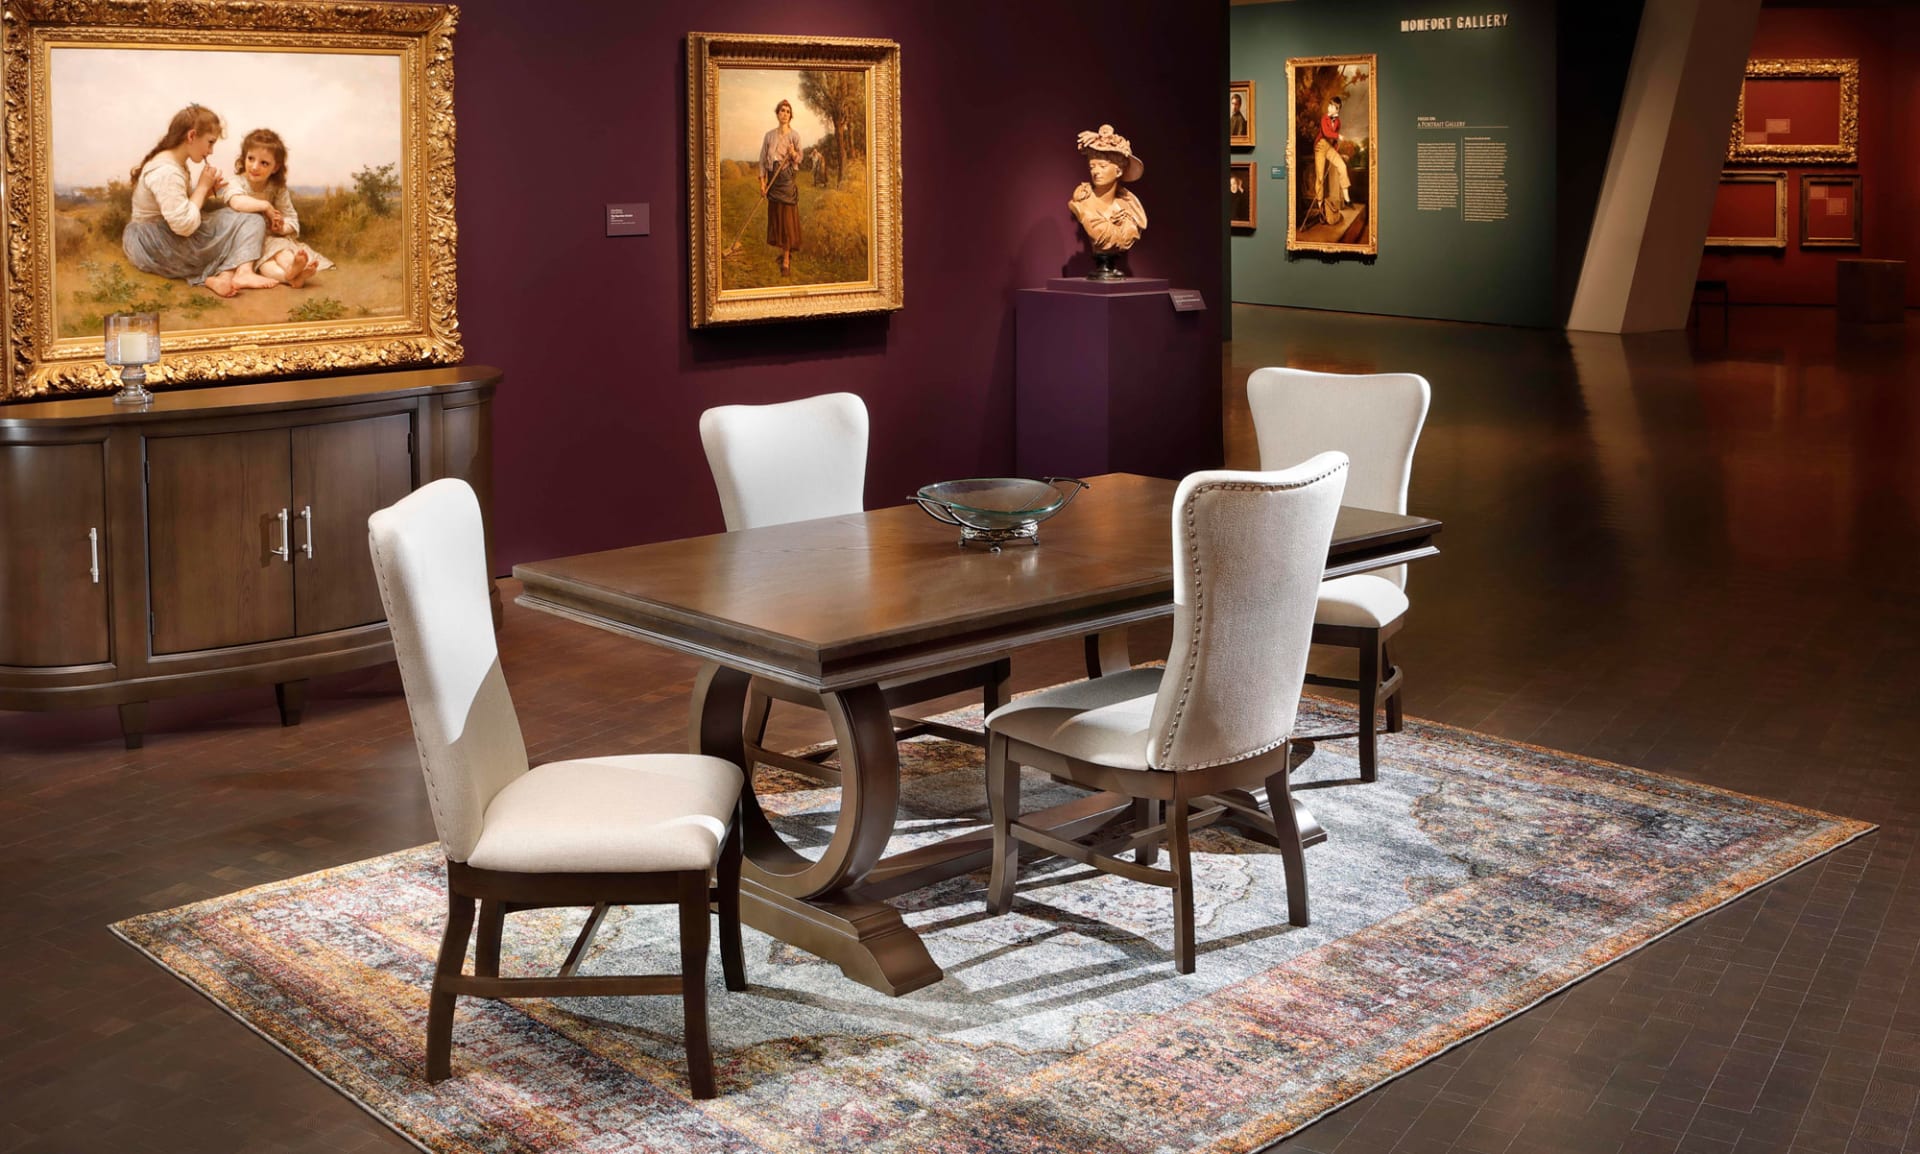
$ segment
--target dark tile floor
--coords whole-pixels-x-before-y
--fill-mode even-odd
[[[1251,436],[1238,383],[1258,365],[1423,371],[1436,391],[1413,482],[1413,508],[1447,519],[1443,555],[1417,567],[1402,646],[1410,713],[1882,823],[1880,832],[1708,916],[1301,1132],[1285,1149],[1354,1152],[1920,1152],[1920,873],[1914,851],[1920,812],[1920,324],[1849,330],[1821,310],[1734,309],[1730,331],[1619,338],[1239,307],[1227,378],[1229,462],[1250,465]],[[115,919],[412,845],[432,838],[397,679],[379,671],[318,682],[302,726],[281,730],[266,690],[156,703],[146,749],[122,751],[111,712],[0,716],[0,950],[0,1149],[28,1151],[401,1151],[407,1143],[104,930]],[[502,651],[535,756],[682,747],[691,665],[639,645],[511,608]],[[1078,653],[1051,645],[1016,658],[1019,687],[1075,675]],[[1135,639],[1137,658],[1165,649],[1165,632]],[[789,741],[814,737],[805,717],[784,723]]]

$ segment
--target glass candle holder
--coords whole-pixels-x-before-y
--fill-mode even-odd
[[[145,386],[146,376],[145,366],[160,361],[160,334],[157,313],[117,313],[105,318],[105,359],[108,364],[120,368],[122,389],[112,397],[116,404],[145,404],[151,402],[153,395]]]

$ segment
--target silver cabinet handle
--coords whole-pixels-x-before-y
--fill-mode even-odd
[[[313,522],[311,506],[304,506],[300,515],[303,522],[304,543],[302,547],[305,557],[310,560],[314,557],[313,540]]]
[[[90,527],[89,532],[90,554],[90,574],[92,583],[98,584],[100,580],[99,532],[97,527]]]
[[[290,540],[290,525],[289,512],[288,508],[282,508],[277,515],[279,526],[281,543],[280,547],[270,550],[271,553],[282,558],[290,564],[292,560],[292,552]]]

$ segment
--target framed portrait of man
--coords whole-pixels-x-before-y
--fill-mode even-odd
[[[887,40],[694,33],[688,39],[691,327],[891,311],[903,305],[899,45]]]
[[[1250,148],[1256,145],[1255,81],[1230,81],[1229,90],[1228,121],[1230,148]]]
[[[1230,163],[1228,184],[1230,228],[1251,230],[1257,226],[1257,208],[1255,174],[1255,165],[1248,163]]]
[[[19,0],[11,5],[3,59],[7,101],[5,172],[10,253],[5,272],[8,354],[0,398],[104,391],[116,385],[103,356],[103,321],[117,312],[157,314],[163,359],[148,372],[156,385],[459,361],[453,200],[452,5],[376,3],[345,10],[263,0],[211,0],[191,6],[68,5],[55,0]]]
[[[1287,250],[1372,256],[1378,252],[1378,74],[1374,54],[1287,59],[1289,139],[1286,161],[1291,182]]]

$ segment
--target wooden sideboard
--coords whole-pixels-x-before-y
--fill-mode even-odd
[[[308,677],[392,661],[392,647],[368,554],[366,517],[428,481],[455,476],[473,485],[485,516],[491,570],[491,397],[502,373],[479,365],[160,392],[147,407],[116,406],[106,397],[0,406],[0,709],[38,710],[116,705],[128,748],[141,745],[149,699],[247,685],[274,684],[283,725],[299,723]]]

